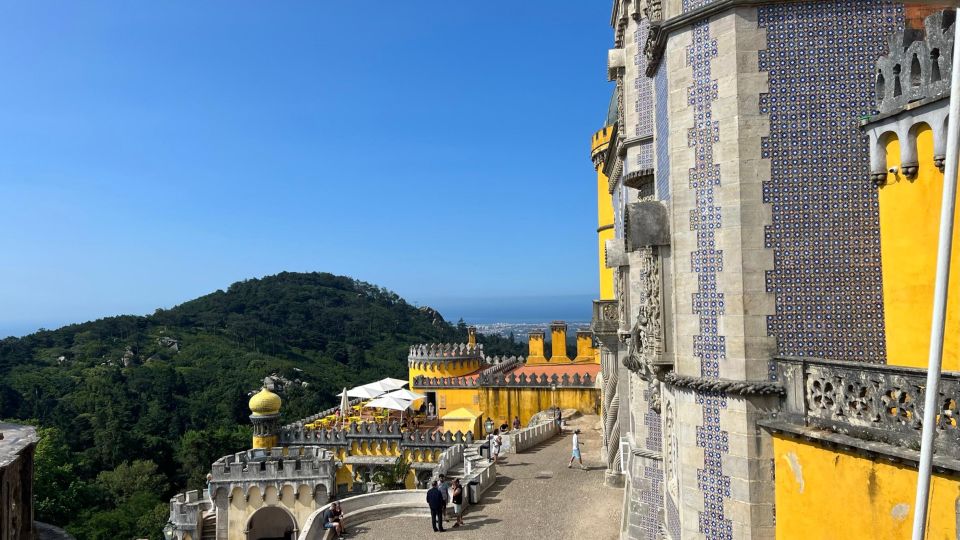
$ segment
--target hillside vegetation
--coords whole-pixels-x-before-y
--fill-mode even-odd
[[[177,490],[199,488],[211,462],[220,456],[247,448],[250,442],[248,393],[259,388],[264,377],[273,374],[282,382],[283,423],[335,405],[340,389],[388,376],[406,379],[406,351],[413,342],[466,341],[466,325],[450,325],[434,309],[413,307],[391,291],[345,277],[322,273],[286,273],[236,283],[227,288],[149,316],[118,316],[0,341],[0,418],[35,424],[43,435],[36,454],[36,519],[63,526],[80,539],[157,538],[167,518],[167,498]],[[502,338],[484,337],[486,354],[523,354],[523,347]]]

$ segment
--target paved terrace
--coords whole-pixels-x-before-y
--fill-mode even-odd
[[[604,467],[598,459],[600,443],[599,419],[595,414],[574,419],[562,434],[521,454],[509,454],[498,463],[498,480],[484,495],[482,504],[470,507],[464,517],[464,526],[452,529],[452,520],[445,523],[446,532],[440,534],[432,531],[429,517],[397,517],[365,522],[350,528],[349,538],[375,539],[396,538],[410,539],[423,538],[473,539],[508,538],[563,538],[618,539],[623,490],[604,487]],[[572,430],[580,427],[584,463],[588,470],[567,468],[572,446]]]

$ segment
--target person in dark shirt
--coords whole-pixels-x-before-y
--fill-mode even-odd
[[[434,532],[444,532],[443,521],[444,499],[439,489],[436,481],[433,480],[431,489],[426,493],[426,501],[430,507],[431,517],[431,522]]]
[[[333,503],[322,513],[323,529],[334,529],[338,538],[342,538],[343,534],[343,527],[339,520],[340,510],[339,503]]]
[[[463,488],[459,479],[454,479],[452,490],[452,499],[456,520],[453,526],[454,528],[463,525],[462,517],[463,509]]]

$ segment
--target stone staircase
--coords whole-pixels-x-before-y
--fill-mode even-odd
[[[485,441],[479,441],[466,446],[464,448],[463,462],[458,466],[448,471],[448,476],[458,478],[462,478],[466,475],[468,471],[472,471],[478,468],[482,464],[486,463],[488,460],[480,455],[480,448]]]
[[[216,540],[216,516],[215,512],[211,512],[203,517],[200,538],[200,540]]]

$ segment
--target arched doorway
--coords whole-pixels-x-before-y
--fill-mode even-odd
[[[265,506],[253,513],[248,521],[246,529],[246,540],[294,540],[299,532],[296,521],[291,513],[282,507],[274,506]]]

